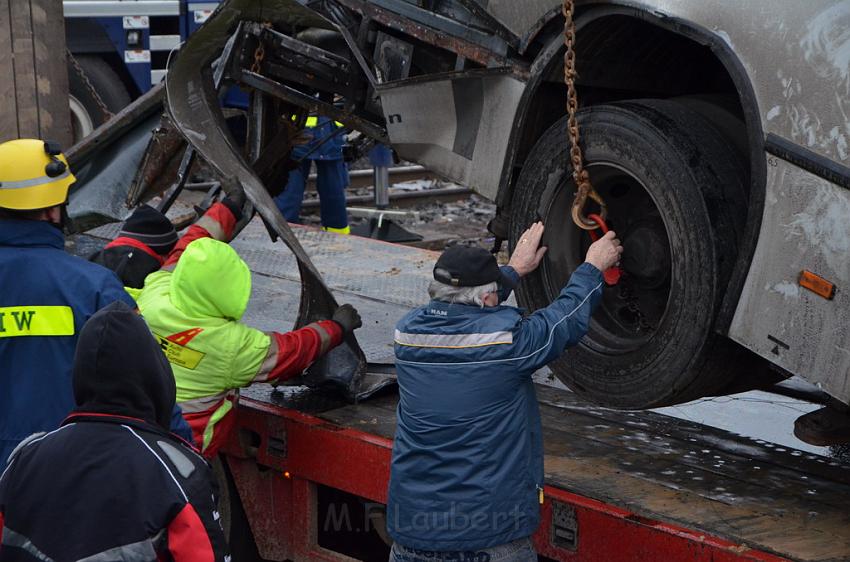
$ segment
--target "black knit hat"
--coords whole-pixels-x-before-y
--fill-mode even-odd
[[[174,247],[178,239],[174,226],[167,217],[149,205],[141,205],[133,213],[125,222],[118,236],[132,238],[145,244],[160,255],[167,255]]]
[[[510,288],[512,284],[509,279],[503,276],[495,258],[491,253],[482,248],[458,245],[447,248],[436,262],[433,272],[434,279],[442,283],[449,285],[465,287],[485,285],[492,282],[497,282]]]

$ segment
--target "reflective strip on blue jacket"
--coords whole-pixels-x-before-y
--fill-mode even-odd
[[[77,339],[83,324],[99,309],[117,299],[135,308],[135,303],[125,291],[117,276],[108,269],[69,254],[64,249],[64,237],[60,230],[44,221],[0,220],[0,359],[0,467],[4,466],[9,454],[20,441],[35,432],[55,430],[74,407],[71,374]]]
[[[316,117],[312,116],[308,118],[304,132],[313,137],[308,143],[295,146],[292,151],[292,159],[299,160],[305,157],[309,160],[343,160],[343,146],[345,142],[345,132],[341,131],[323,143],[321,142],[342,127],[328,117],[320,116]]]
[[[587,332],[591,313],[601,297],[602,275],[594,266],[585,263],[576,269],[567,285],[552,304],[525,317],[518,308],[503,306],[485,308],[434,301],[409,313],[398,323],[395,335],[395,351],[400,394],[388,497],[388,531],[400,545],[432,551],[474,550],[499,545],[533,534],[539,524],[539,499],[543,484],[543,460],[540,416],[531,375],[580,340]]]

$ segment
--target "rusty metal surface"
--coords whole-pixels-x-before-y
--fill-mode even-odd
[[[303,288],[296,326],[300,327],[318,319],[329,318],[338,306],[318,272],[281,215],[262,182],[237,150],[233,140],[228,133],[213,81],[213,72],[210,65],[216,59],[231,36],[230,32],[239,20],[263,21],[262,8],[270,9],[279,4],[281,10],[294,2],[258,3],[245,0],[231,0],[222,5],[200,30],[191,36],[175,60],[166,78],[167,110],[173,122],[199,154],[220,173],[224,189],[229,193],[243,189],[250,200],[271,231],[281,238],[296,256]],[[365,370],[366,360],[353,335],[349,335],[343,344],[334,349],[311,366],[309,373],[315,385],[332,382],[345,388],[352,399],[357,397],[360,379]]]
[[[456,53],[461,56],[487,67],[510,66],[520,77],[526,72],[524,65],[505,56],[495,54],[492,50],[477,44],[426,27],[421,24],[379,7],[370,2],[365,2],[358,0],[339,0],[340,4],[344,5],[376,21],[430,44],[436,45]]]
[[[120,125],[120,133],[109,130],[110,142],[98,146],[92,157],[81,160],[71,168],[77,179],[69,194],[68,213],[73,222],[71,226],[77,233],[108,222],[124,220],[132,211],[126,204],[132,181],[138,168],[144,157],[150,134],[159,121],[159,113],[148,113],[144,116],[137,116],[137,119]]]
[[[166,117],[152,133],[143,161],[134,179],[127,197],[127,203],[129,207],[133,207],[166,190],[172,183],[186,146],[185,140]]]

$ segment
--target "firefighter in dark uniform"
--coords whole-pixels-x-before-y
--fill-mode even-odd
[[[317,165],[317,189],[320,200],[321,223],[324,230],[342,234],[350,234],[346,209],[346,199],[345,190],[349,183],[348,169],[343,157],[344,133],[338,130],[342,125],[326,117],[320,116],[311,116],[307,119],[305,131],[312,136],[312,140],[306,144],[296,146],[292,152],[292,158],[300,161],[300,165],[290,172],[288,183],[284,191],[275,198],[278,207],[288,222],[299,223],[304,192],[313,162]],[[325,141],[330,134],[334,136]]]
[[[20,441],[35,432],[56,429],[74,406],[71,379],[71,371],[78,335],[83,325],[96,311],[114,301],[122,301],[134,309],[136,305],[113,272],[65,252],[62,225],[69,187],[75,180],[60,149],[53,143],[32,139],[17,139],[0,144],[0,300],[0,430],[0,468],[5,465],[10,454]]]

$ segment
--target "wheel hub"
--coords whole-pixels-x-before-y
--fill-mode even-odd
[[[669,239],[661,213],[644,185],[629,172],[614,163],[596,163],[588,166],[596,189],[607,202],[610,224],[625,246],[621,266],[625,274],[618,285],[605,288],[599,308],[594,317],[588,340],[612,354],[627,353],[644,345],[654,334],[653,326],[658,326],[666,310],[670,286],[672,259]],[[562,186],[553,193],[551,199],[543,202],[546,230],[546,242],[549,248],[543,267],[549,298],[555,298],[576,267],[583,261],[591,240],[587,233],[576,228],[569,218],[569,208],[576,188],[569,177],[565,175]]]
[[[661,286],[666,280],[670,267],[670,255],[669,246],[664,228],[660,221],[651,219],[638,222],[623,235],[623,244],[624,248],[622,266],[625,271],[636,279],[642,287],[653,288]]]

